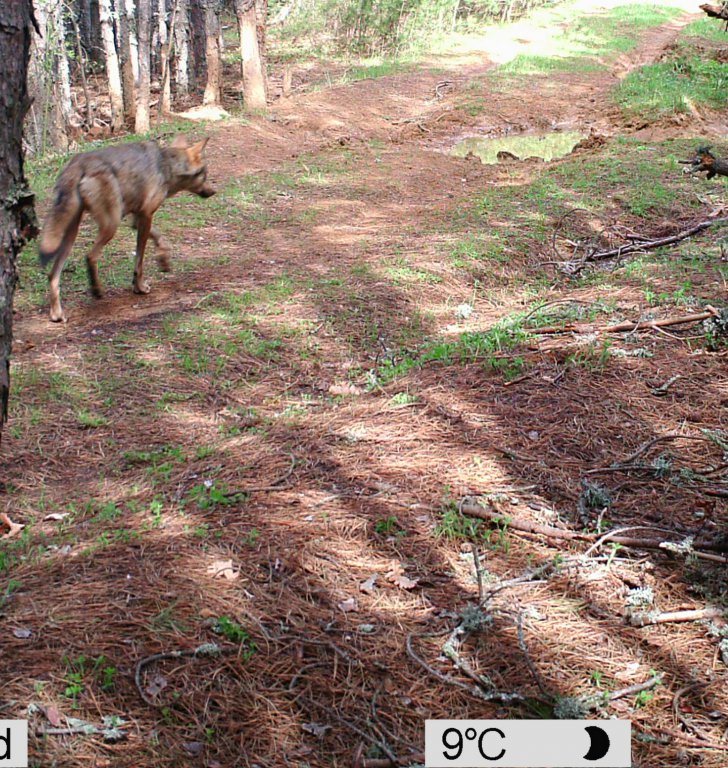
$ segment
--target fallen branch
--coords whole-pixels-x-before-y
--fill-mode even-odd
[[[644,691],[649,690],[661,683],[661,678],[657,674],[651,678],[641,683],[637,683],[627,687],[613,691],[606,697],[610,702],[618,699],[637,694]]]
[[[448,674],[441,673],[430,665],[415,652],[412,646],[412,638],[418,636],[411,633],[406,637],[406,650],[408,655],[431,675],[440,681],[462,689],[481,700],[490,701],[499,701],[505,705],[525,702],[525,698],[521,693],[495,690],[486,691],[479,685],[470,685]],[[418,637],[433,637],[430,633]]]
[[[690,314],[676,317],[634,322],[629,321],[606,327],[600,330],[603,333],[613,333],[627,331],[629,332],[646,328],[661,328],[676,325],[705,320],[714,317],[719,316],[720,313],[712,307],[707,307],[704,312]]]
[[[598,251],[587,256],[584,261],[590,262],[616,258],[633,253],[654,249],[677,243],[703,231],[717,224],[728,224],[728,218],[723,217],[701,222],[687,229],[673,235],[637,243],[632,243],[604,251]]]
[[[711,5],[706,3],[699,6],[700,9],[704,11],[704,13],[710,17],[728,21],[728,7]]]
[[[533,329],[529,329],[529,333],[537,335],[546,335],[573,332],[584,334],[591,333],[600,333],[605,334],[609,333],[632,332],[639,330],[660,328],[700,321],[720,316],[720,312],[712,306],[708,306],[705,311],[691,314],[654,320],[632,321],[627,321],[601,328],[576,324],[569,324],[561,326],[545,326]]]
[[[665,734],[671,737],[675,740],[680,740],[684,742],[689,746],[702,749],[712,749],[722,751],[728,751],[728,743],[720,743],[709,741],[705,741],[696,737],[691,736],[688,734],[671,730],[661,727],[656,727],[655,730],[660,733]]]
[[[201,645],[194,649],[179,650],[154,654],[146,657],[142,659],[137,663],[135,671],[135,683],[141,697],[150,706],[157,707],[162,706],[149,697],[143,687],[142,682],[142,672],[150,664],[164,660],[171,660],[189,657],[197,658],[206,657],[216,657],[225,654],[237,653],[239,648],[221,647],[214,643],[209,643]]]
[[[696,681],[678,690],[673,699],[672,707],[675,716],[682,724],[686,730],[691,731],[694,736],[706,741],[710,741],[710,737],[694,724],[682,713],[679,702],[681,697],[686,693],[705,686],[705,683]]]
[[[693,621],[710,620],[718,618],[726,618],[726,610],[714,607],[709,607],[702,609],[688,610],[658,613],[646,612],[637,612],[630,615],[628,622],[631,626],[640,627],[668,623],[692,622]]]
[[[466,498],[459,504],[463,514],[481,519],[493,524],[506,525],[508,529],[539,535],[554,539],[589,542],[594,543],[601,538],[628,548],[632,548],[666,550],[665,544],[679,545],[686,537],[670,532],[673,542],[662,539],[650,539],[619,534],[587,534],[572,530],[537,524],[531,521],[512,517],[498,510],[484,506],[476,501]],[[726,551],[726,545],[707,541],[695,541],[692,546],[720,552]],[[728,558],[690,549],[689,554],[701,558],[728,564]],[[653,528],[638,526],[647,530],[654,530]]]
[[[655,437],[644,443],[633,453],[623,460],[610,465],[609,469],[620,469],[630,467],[635,461],[646,453],[651,448],[658,443],[679,440],[713,442],[710,437],[703,435],[685,435],[677,433],[670,433],[668,434]],[[598,468],[596,469],[588,470],[586,474],[598,473],[602,470]]]

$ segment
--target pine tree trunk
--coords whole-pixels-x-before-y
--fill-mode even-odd
[[[204,4],[205,0],[188,0],[190,15],[192,38],[192,48],[194,60],[194,77],[195,87],[200,87],[205,80],[207,70],[205,52],[206,37],[205,32],[205,15]]]
[[[139,61],[139,83],[135,125],[135,133],[147,133],[150,128],[150,50],[151,28],[151,0],[138,0],[138,39]]]
[[[29,88],[32,99],[32,107],[31,118],[26,125],[28,144],[34,151],[44,152],[49,144],[56,149],[65,150],[68,146],[68,118],[70,114],[70,91],[64,94],[61,68],[61,48],[65,49],[65,40],[61,37],[63,28],[59,28],[56,23],[58,16],[55,10],[40,4],[36,10],[37,34],[33,35],[32,44],[31,64],[29,68]],[[66,66],[66,85],[68,85],[68,71]]]
[[[33,200],[24,176],[22,147],[23,121],[29,105],[26,81],[31,41],[31,20],[33,11],[31,0],[17,0],[0,5],[0,72],[0,108],[3,118],[0,122],[0,440],[7,416],[10,385],[10,358],[12,342],[13,298],[17,276],[16,267],[18,254],[24,243],[37,234]]]
[[[123,128],[124,116],[124,104],[118,56],[114,34],[114,29],[111,5],[111,0],[100,0],[99,7],[101,34],[104,48],[106,69],[111,105],[111,120],[112,132],[118,132]]]
[[[236,14],[239,28],[243,84],[243,95],[245,106],[254,109],[262,109],[266,107],[266,94],[265,79],[259,50],[256,17],[256,5],[255,0],[236,0]]]
[[[179,97],[187,97],[189,93],[189,20],[187,0],[178,0],[178,10],[173,32],[175,40],[175,70],[176,92]]]
[[[171,110],[171,90],[169,70],[169,43],[170,35],[167,22],[167,15],[166,0],[159,0],[158,5],[158,24],[160,48],[161,84],[160,115],[165,114],[169,114]]]
[[[59,44],[56,51],[57,59],[59,106],[60,115],[63,122],[64,133],[66,137],[72,112],[70,71],[66,35],[66,23],[64,17],[64,6],[59,1],[55,10],[55,23]]]
[[[255,0],[256,10],[256,18],[258,46],[261,63],[261,67],[264,77],[264,83],[266,90],[266,96],[268,91],[267,74],[267,36],[268,0]]]
[[[135,86],[138,87],[140,79],[139,68],[138,35],[137,31],[138,27],[137,13],[137,9],[135,5],[135,0],[117,0],[125,5],[126,9],[127,18],[129,22],[129,42],[130,60],[131,60]]]
[[[88,54],[90,59],[99,65],[104,65],[104,51],[103,40],[101,34],[100,15],[99,0],[89,0],[90,27],[89,36],[89,45]]]
[[[222,68],[219,42],[220,26],[220,3],[216,0],[205,0],[205,22],[207,78],[206,86],[203,98],[203,105],[221,105],[221,72]]]
[[[118,4],[118,23],[122,79],[123,83],[124,115],[127,121],[132,124],[135,120],[136,106],[136,81],[134,70],[138,68],[138,51],[135,47],[132,51],[131,42],[133,8],[130,20],[129,10],[125,0],[121,0]],[[134,65],[136,58],[136,68]]]

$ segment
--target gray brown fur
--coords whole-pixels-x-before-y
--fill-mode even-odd
[[[43,265],[54,262],[50,275],[50,318],[56,322],[65,320],[60,301],[60,278],[63,267],[75,241],[83,214],[88,211],[98,226],[97,238],[86,259],[89,281],[93,295],[100,298],[102,290],[98,275],[97,261],[104,247],[113,237],[123,217],[130,215],[137,234],[133,287],[134,292],[145,294],[150,291],[149,283],[144,280],[143,265],[147,240],[151,236],[155,243],[158,263],[163,271],[169,271],[168,248],[157,231],[152,226],[152,218],[165,199],[181,191],[188,191],[206,199],[216,192],[206,181],[207,171],[204,152],[207,139],[190,146],[181,138],[176,138],[170,147],[162,147],[155,142],[130,143],[76,155],[62,170],[54,189],[54,203],[48,215],[40,242],[40,260]]]

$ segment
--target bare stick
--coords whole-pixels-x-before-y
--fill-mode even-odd
[[[715,607],[709,607],[702,609],[677,611],[660,613],[655,615],[648,612],[641,612],[632,614],[629,621],[630,625],[640,627],[668,623],[690,622],[694,621],[709,620],[726,617],[726,611]]]
[[[501,523],[506,520],[509,529],[545,536],[553,539],[592,542],[597,541],[599,537],[595,534],[587,534],[567,529],[563,529],[534,523],[530,521],[511,517],[493,509],[489,509],[471,500],[463,500],[461,507],[463,514],[485,520],[492,523]],[[647,549],[660,549],[665,550],[666,541],[658,539],[646,539],[622,535],[615,532],[610,538],[612,542],[628,547]],[[696,557],[724,563],[728,563],[728,558],[699,551],[691,550],[690,553]],[[695,541],[694,545],[702,549],[725,551],[725,545],[704,541]],[[644,530],[656,530],[645,525]],[[678,535],[673,532],[669,532],[673,538]],[[682,536],[680,540],[686,538]]]
[[[649,241],[625,245],[612,249],[604,251],[599,251],[587,256],[585,260],[589,262],[614,258],[640,251],[654,249],[679,242],[703,231],[717,224],[724,224],[728,223],[728,218],[717,218],[701,222],[687,229],[673,235]]]
[[[516,619],[518,644],[523,654],[532,677],[536,683],[539,689],[546,699],[552,698],[545,686],[543,680],[530,655],[525,639],[523,624],[523,611],[520,611]]]
[[[613,465],[615,467],[622,467],[632,463],[646,452],[657,443],[678,440],[690,440],[712,442],[710,438],[705,436],[699,436],[683,435],[676,433],[670,433],[670,434],[659,436],[648,441],[642,445],[632,454],[625,459]]]
[[[632,331],[655,329],[705,320],[720,314],[714,307],[708,307],[705,311],[686,315],[655,320],[633,321],[627,321],[617,324],[601,328],[592,326],[572,324],[561,326],[544,326],[539,328],[529,329],[529,333],[541,335],[546,335],[571,332],[586,333],[590,332],[607,333],[634,332]]]

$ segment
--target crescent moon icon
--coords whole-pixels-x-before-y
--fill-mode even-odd
[[[584,755],[583,759],[593,761],[601,760],[608,752],[610,748],[610,740],[608,734],[601,728],[597,726],[589,726],[584,728],[588,732],[590,739],[590,746],[588,752]]]

